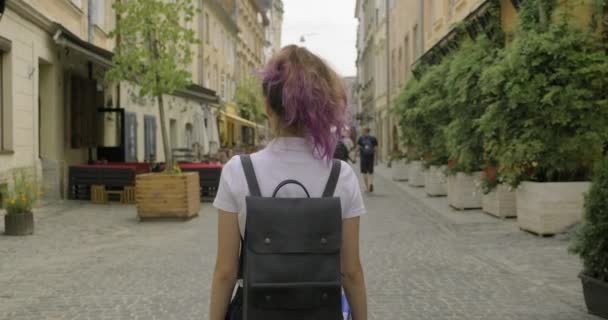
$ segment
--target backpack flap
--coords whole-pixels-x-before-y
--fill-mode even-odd
[[[247,207],[246,237],[248,249],[258,254],[317,254],[338,253],[341,247],[342,229],[341,204],[339,198],[270,198],[248,197],[246,201]]]
[[[316,282],[340,282],[340,257],[342,230],[341,205],[339,198],[298,198],[294,199],[284,198],[265,198],[247,197],[246,251],[245,274],[248,283],[253,284]]]

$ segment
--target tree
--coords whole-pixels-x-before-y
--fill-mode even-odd
[[[135,84],[139,89],[140,96],[151,96],[156,99],[159,107],[163,147],[168,168],[172,168],[173,160],[171,148],[167,132],[163,96],[185,88],[191,83],[191,74],[188,70],[193,58],[192,46],[198,43],[195,33],[190,27],[197,11],[192,0],[118,0],[114,5],[117,15],[116,28],[109,34],[117,39],[117,44],[113,61],[114,66],[107,74],[107,81],[127,81]]]
[[[235,101],[240,111],[242,116],[257,122],[264,120],[264,99],[262,93],[260,81],[256,78],[252,77],[248,77],[239,83],[236,89],[235,97]]]

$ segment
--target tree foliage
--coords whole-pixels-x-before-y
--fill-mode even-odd
[[[487,154],[499,163],[499,173],[510,185],[517,186],[521,180],[546,181],[572,181],[588,179],[594,162],[602,156],[604,145],[608,138],[608,93],[608,58],[591,34],[574,29],[566,23],[552,24],[546,31],[530,30],[516,39],[496,63],[489,67],[483,74],[480,88],[485,96],[488,109],[480,122]]]
[[[140,93],[143,97],[147,95],[156,96],[172,93],[185,87],[191,83],[191,74],[190,70],[193,57],[192,46],[198,43],[195,33],[188,25],[192,24],[196,13],[192,0],[176,0],[172,2],[163,0],[122,0],[115,3],[114,7],[119,18],[116,23],[116,28],[110,35],[117,38],[117,45],[113,59],[114,67],[107,74],[108,80],[121,81],[125,80],[135,83],[140,89]]]
[[[259,122],[264,120],[265,116],[265,105],[260,82],[256,77],[250,77],[238,83],[236,90],[235,97],[235,101],[243,117]]]
[[[448,159],[447,151],[445,147],[445,137],[443,129],[450,119],[449,105],[445,99],[447,87],[445,82],[451,59],[445,57],[439,65],[429,66],[420,81],[414,80],[409,81],[406,88],[398,98],[395,111],[400,117],[400,123],[402,135],[407,138],[406,145],[408,145],[409,156],[411,160],[423,159],[425,165],[444,165]]]
[[[482,71],[494,63],[500,48],[496,46],[494,42],[488,39],[485,35],[481,35],[477,39],[465,41],[454,55],[446,80],[448,89],[445,100],[449,102],[451,117],[451,121],[446,128],[446,140],[449,156],[453,163],[451,171],[470,173],[481,169],[484,161],[483,157],[484,151],[482,134],[478,131],[479,121],[487,109],[480,89]]]
[[[582,258],[584,266],[584,273],[589,276],[608,283],[608,174],[608,159],[604,158],[597,165],[594,170],[594,176],[591,188],[586,197],[583,223],[579,228],[577,234],[571,247],[571,251],[577,254]]]
[[[191,82],[191,75],[190,71],[193,54],[192,47],[198,43],[195,33],[190,27],[197,11],[192,0],[176,0],[172,1],[158,0],[118,0],[114,5],[117,16],[116,28],[109,34],[117,39],[117,44],[113,58],[113,67],[107,74],[107,81],[128,81],[134,83],[139,90],[140,96],[151,96],[156,97],[159,105],[164,149],[167,162],[172,162],[171,151],[167,137],[164,112],[163,95],[173,93],[178,90],[186,88]]]

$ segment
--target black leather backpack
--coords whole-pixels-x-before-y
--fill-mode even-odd
[[[341,306],[341,278],[340,255],[342,240],[342,219],[340,198],[333,196],[340,173],[341,161],[335,160],[322,198],[311,198],[304,186],[296,180],[287,180],[279,184],[270,198],[261,195],[251,160],[248,155],[241,158],[250,193],[246,200],[247,219],[244,240],[242,248],[242,273],[244,286],[243,299],[243,320],[335,320],[342,319]],[[277,191],[287,184],[296,184],[302,187],[307,194],[307,198],[276,198]]]

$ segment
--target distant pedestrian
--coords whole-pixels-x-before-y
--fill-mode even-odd
[[[334,159],[338,159],[346,162],[351,161],[349,162],[356,163],[350,155],[354,145],[353,141],[349,138],[349,130],[346,128],[342,130],[340,141],[338,140],[334,154]]]
[[[359,138],[357,144],[360,151],[360,162],[361,174],[363,175],[365,186],[367,191],[372,192],[374,191],[373,182],[373,178],[376,154],[376,149],[378,145],[377,139],[370,134],[370,129],[366,127],[363,131],[363,135]]]

